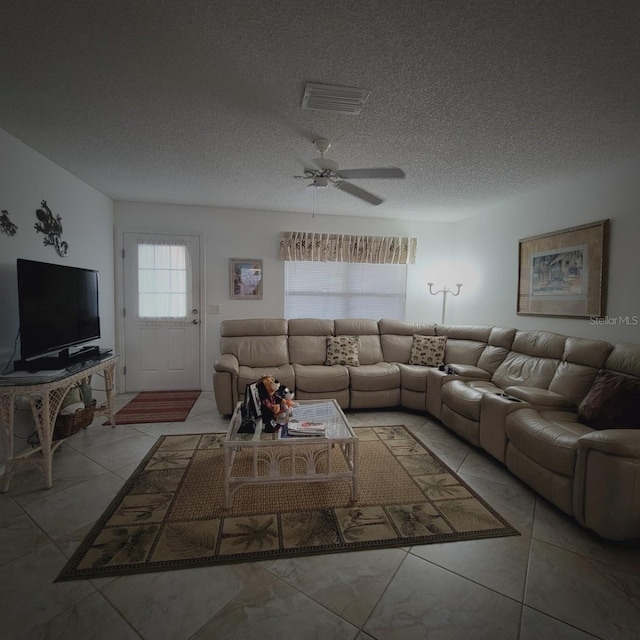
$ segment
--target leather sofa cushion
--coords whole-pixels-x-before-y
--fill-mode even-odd
[[[487,343],[493,327],[486,325],[436,325],[436,335],[442,336],[446,336],[451,339],[466,340]]]
[[[295,336],[289,336],[289,354],[291,364],[295,363],[309,365],[322,365],[326,362],[327,348],[327,339],[326,335],[321,336],[311,335],[297,335]]]
[[[441,392],[441,397],[444,405],[456,413],[474,421],[479,422],[480,418],[480,407],[483,391],[472,386],[463,381],[453,380],[443,385]]]
[[[514,338],[511,349],[512,351],[536,357],[555,359],[561,360],[565,349],[566,336],[547,331],[537,330],[531,330],[529,331],[517,331]]]
[[[448,337],[446,344],[444,362],[449,363],[457,363],[471,365],[477,365],[479,359],[486,347],[486,343],[468,340],[459,340]]]
[[[325,366],[327,365],[311,365],[293,364],[293,368],[295,372],[295,377],[296,391],[300,390],[311,393],[335,392],[348,389],[349,385],[349,374],[346,367],[339,365]]]
[[[412,336],[400,335],[392,335],[388,334],[380,336],[381,346],[383,354],[383,359],[385,362],[408,363],[410,358],[413,341]]]
[[[566,397],[571,398],[576,406],[579,404],[586,395],[594,382],[598,369],[590,366],[564,361],[559,364],[559,366],[549,386],[549,390],[559,393]]]
[[[221,353],[234,355],[237,359],[239,364],[249,367],[276,367],[289,363],[287,335],[266,335],[264,336],[226,337],[221,337]]]
[[[330,319],[310,318],[297,318],[288,321],[288,336],[325,336],[334,335],[334,321]]]
[[[487,345],[483,352],[478,359],[477,366],[485,370],[491,374],[495,373],[498,368],[502,363],[508,354],[510,350],[499,346]]]
[[[528,355],[514,351],[511,351],[497,369],[492,378],[493,382],[504,389],[509,386],[532,386],[540,388],[548,388],[559,364],[559,360]]]
[[[367,334],[363,335],[358,335],[358,345],[359,361],[361,365],[370,365],[385,361],[383,357],[379,335],[374,335]]]
[[[412,365],[399,363],[398,366],[400,370],[401,380],[401,385],[402,389],[423,393],[426,393],[428,372],[433,369],[432,368],[419,365]]]
[[[614,346],[607,360],[604,368],[610,370],[631,375],[636,377],[640,377],[640,344],[628,343],[621,343]]]
[[[547,469],[560,474],[573,477],[575,469],[578,447],[578,441],[580,437],[592,432],[590,428],[577,422],[575,412],[563,411],[546,411],[540,412],[534,409],[523,408],[510,414],[506,421],[506,431],[510,444],[528,457]]]
[[[272,336],[281,335],[286,336],[288,332],[288,320],[276,318],[251,318],[249,319],[235,319],[223,320],[221,324],[220,331],[221,337],[236,337],[245,338],[253,336]]]
[[[247,385],[255,382],[265,375],[269,375],[274,377],[283,385],[293,389],[295,384],[295,376],[293,367],[289,364],[285,364],[277,367],[258,367],[240,366],[238,372],[238,378],[237,382],[239,395],[243,395]]]
[[[401,377],[398,365],[391,363],[380,362],[372,365],[362,365],[358,367],[346,367],[349,371],[351,389],[359,391],[379,391],[400,388]]]
[[[597,376],[590,390],[578,407],[578,420],[582,423],[597,429],[611,429],[640,428],[640,379],[609,371],[600,371]]]

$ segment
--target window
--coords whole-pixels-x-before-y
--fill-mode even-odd
[[[405,313],[406,286],[407,268],[405,264],[380,264],[335,262],[285,261],[285,317],[289,319],[309,317],[324,318],[365,318],[378,319],[383,318],[404,319]]]
[[[188,270],[187,247],[173,244],[146,244],[138,244],[138,317],[145,319],[183,319],[187,317],[188,301]]]

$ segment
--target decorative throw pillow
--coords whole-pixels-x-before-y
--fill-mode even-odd
[[[447,336],[425,336],[414,333],[410,357],[409,364],[414,364],[428,366],[436,366],[444,361],[445,349]]]
[[[331,336],[327,337],[326,365],[338,364],[343,365],[359,366],[357,336]]]
[[[609,371],[600,370],[591,388],[578,407],[577,415],[578,421],[595,429],[601,429],[640,428],[640,380],[634,377]]]

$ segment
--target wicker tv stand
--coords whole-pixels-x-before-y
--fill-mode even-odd
[[[53,432],[56,419],[64,396],[74,384],[87,378],[95,373],[104,372],[106,405],[96,410],[96,414],[108,415],[110,423],[115,428],[112,399],[114,387],[115,371],[118,355],[107,355],[73,365],[63,374],[47,382],[23,383],[0,383],[0,426],[5,448],[5,468],[0,491],[4,493],[8,490],[12,474],[17,464],[28,462],[40,467],[44,475],[46,488],[52,488],[52,455],[64,440],[53,441]],[[22,453],[14,457],[13,444],[14,416],[15,396],[26,396],[29,402],[40,442],[40,446]]]

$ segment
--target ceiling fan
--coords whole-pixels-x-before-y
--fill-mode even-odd
[[[308,187],[319,188],[325,188],[331,186],[363,200],[375,206],[383,202],[381,198],[349,182],[350,179],[395,179],[404,178],[405,174],[401,169],[392,167],[386,168],[351,169],[339,169],[338,163],[323,156],[331,146],[330,140],[320,138],[312,142],[321,156],[310,161],[314,166],[304,166],[303,175],[296,175],[294,178],[312,180]]]

